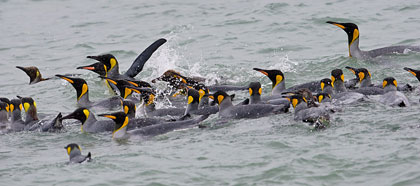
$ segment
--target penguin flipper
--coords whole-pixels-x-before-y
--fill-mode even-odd
[[[90,162],[92,160],[91,156],[91,152],[88,152],[87,157],[86,155],[87,162]]]
[[[156,50],[162,45],[167,42],[167,40],[162,38],[160,39],[159,39],[153,43],[148,47],[138,56],[130,67],[125,73],[124,75],[128,76],[132,78],[133,78],[141,72],[144,66],[147,61]]]

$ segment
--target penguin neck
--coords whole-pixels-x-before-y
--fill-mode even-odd
[[[384,91],[386,92],[397,91],[397,87],[392,85],[387,85],[389,86],[384,87]]]
[[[25,122],[27,124],[33,121],[37,121],[38,120],[37,111],[35,107],[33,106],[31,106],[26,113]]]
[[[365,87],[369,87],[372,83],[371,82],[371,78],[368,76],[366,77],[362,80],[360,84],[360,88]]]
[[[14,110],[16,111],[12,111],[11,118],[11,122],[13,123],[18,121],[22,121],[21,111],[19,110]]]
[[[361,58],[363,57],[363,52],[360,50],[359,45],[359,38],[357,38],[357,39],[353,41],[354,42],[349,45],[349,53],[350,57]]]
[[[338,80],[334,82],[334,86],[335,90],[336,93],[345,92],[347,91],[345,86],[343,82],[344,81]]]
[[[219,111],[222,112],[222,111],[231,107],[233,107],[233,105],[230,97],[228,95],[219,105]]]
[[[119,77],[120,75],[119,71],[119,67],[118,62],[112,69],[108,71],[108,77],[112,77],[111,78],[115,77]]]
[[[72,149],[69,155],[69,158],[70,160],[76,157],[81,155],[81,151],[79,149],[75,148],[73,149]]]
[[[201,99],[200,103],[199,104],[200,109],[201,108],[209,105],[209,100],[208,96],[203,96]]]
[[[130,118],[128,119],[132,119],[135,118],[135,114],[136,114],[135,110],[130,110],[127,114],[127,116]]]
[[[6,123],[8,120],[7,114],[8,114],[5,110],[1,110],[0,113],[0,123]]]
[[[261,102],[261,95],[257,94],[253,94],[255,95],[251,95],[250,98],[250,104],[256,104]]]
[[[127,127],[125,126],[119,129],[114,131],[112,135],[112,138],[115,139],[122,139],[126,137],[127,131]]]
[[[82,130],[84,130],[84,129],[92,127],[97,121],[96,116],[95,118],[94,114],[90,113],[87,119],[85,119],[87,120],[83,122],[81,128],[82,126]]]
[[[332,86],[329,85],[325,87],[324,88],[322,92],[325,93],[330,94],[328,95],[333,95],[334,91]]]
[[[92,103],[89,99],[89,93],[88,91],[79,98],[81,99],[78,99],[77,103],[79,107],[89,107]]]
[[[41,75],[37,76],[36,77],[32,82],[31,80],[30,84],[34,84],[40,82],[42,79]]]
[[[186,109],[184,115],[186,115],[190,113],[192,111],[198,110],[199,104],[195,102],[188,104]]]
[[[274,86],[272,90],[272,95],[280,95],[282,92],[283,91],[285,90],[285,84],[284,80],[282,81],[276,85],[275,85],[273,81]]]
[[[303,102],[303,101],[297,105],[296,106],[294,109],[295,110],[295,114],[302,110],[307,109],[308,108],[306,102]]]

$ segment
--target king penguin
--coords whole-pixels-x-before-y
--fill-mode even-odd
[[[359,47],[359,30],[357,25],[353,23],[341,23],[330,21],[325,22],[336,26],[342,29],[347,33],[348,37],[349,56],[354,57],[358,59],[363,59],[376,58],[374,57],[390,54],[399,53],[403,53],[407,50],[415,51],[419,52],[420,50],[420,46],[394,46],[386,47],[368,51],[362,51]]]
[[[67,154],[69,155],[69,163],[81,163],[87,160],[88,162],[91,161],[91,153],[89,152],[86,156],[81,154],[81,150],[80,146],[74,143],[70,143],[72,144],[69,144],[65,147],[63,148],[67,150]]]
[[[29,76],[30,80],[29,84],[31,85],[39,82],[51,79],[52,78],[43,78],[38,68],[34,66],[26,67],[17,66],[15,67],[23,71]]]
[[[393,106],[406,107],[410,106],[410,104],[407,98],[404,94],[397,90],[397,81],[392,77],[388,77],[383,80],[383,86],[384,90],[386,93],[380,97],[380,102],[386,105]]]

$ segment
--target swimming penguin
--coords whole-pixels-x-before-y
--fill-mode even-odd
[[[90,101],[89,99],[89,95],[88,86],[85,80],[80,78],[73,78],[61,75],[55,75],[69,82],[75,89],[77,93],[77,105],[80,107],[88,107],[86,108],[94,107],[98,107],[110,109],[117,108],[121,106],[122,105],[122,101],[120,97],[119,96],[115,96],[101,101],[95,102]]]
[[[385,93],[383,89],[380,87],[375,86],[371,81],[371,74],[366,68],[362,68],[356,69],[349,67],[345,67],[348,69],[352,71],[357,77],[358,82],[359,80],[360,86],[360,87],[356,89],[351,90],[365,95],[381,95]]]
[[[331,24],[332,24],[342,29],[347,33],[348,37],[349,55],[350,57],[354,57],[359,59],[363,59],[374,58],[378,56],[389,54],[398,53],[403,53],[407,50],[416,51],[420,51],[420,46],[394,46],[386,47],[368,51],[364,51],[360,50],[359,45],[359,30],[357,25],[353,23],[341,23],[329,21],[325,22]]]
[[[183,115],[180,119],[181,120],[185,120],[183,119],[191,117],[191,115],[207,115],[214,114],[218,112],[218,110],[217,106],[209,106],[209,105],[201,107],[199,105],[202,100],[201,92],[194,89],[188,89],[187,92],[187,106]]]
[[[218,91],[211,95],[209,97],[217,102],[219,109],[219,117],[224,118],[231,118],[235,119],[248,118],[256,118],[278,113],[283,113],[287,112],[289,107],[284,105],[259,104],[241,105],[233,105],[231,98],[226,92],[222,91]]]
[[[111,54],[107,54],[96,56],[87,56],[87,58],[94,59],[104,64],[106,67],[105,69],[107,73],[107,77],[121,79],[133,79],[137,74],[141,72],[146,62],[157,49],[167,41],[167,40],[162,38],[160,39],[159,39],[153,43],[142,52],[134,61],[130,67],[124,74],[120,74],[119,71],[119,67],[118,62],[115,57]]]
[[[106,65],[105,65],[102,63],[98,62],[90,65],[77,67],[77,69],[82,69],[89,70],[98,74],[101,76],[107,77]]]
[[[3,102],[0,102],[0,129],[2,129],[6,128],[8,121],[9,123],[8,118],[8,110],[6,110],[7,104]]]
[[[347,66],[345,68],[351,71],[355,76],[355,78],[348,80],[345,82],[345,85],[347,89],[354,89],[358,88],[355,86],[360,82],[358,74],[358,69],[356,68],[351,67]]]
[[[72,143],[63,148],[66,149],[69,156],[69,163],[81,163],[87,160],[88,162],[91,161],[91,154],[90,152],[85,156],[81,154],[81,149],[78,144]]]
[[[73,112],[63,117],[62,116],[62,120],[71,119],[75,119],[80,121],[81,123],[81,131],[83,132],[94,133],[99,132],[112,131],[114,127],[113,123],[108,121],[98,121],[93,113],[87,108],[82,107],[77,109]]]
[[[344,84],[344,75],[341,69],[334,69],[331,73],[331,80],[327,79],[324,79],[320,81],[322,91],[331,95],[333,104],[349,104],[357,102],[363,100],[364,96],[363,94],[355,92],[347,91],[347,90]]]
[[[148,126],[133,130],[127,132],[127,126],[131,125],[130,124],[129,119],[123,112],[116,112],[118,113],[104,114],[98,115],[112,119],[115,124],[115,128],[113,131],[112,139],[125,139],[132,138],[147,139],[151,137],[167,133],[176,130],[192,127],[197,125],[204,120],[208,118],[209,115],[203,115],[193,119],[184,120],[180,121],[164,122]]]
[[[324,128],[327,126],[330,119],[329,111],[326,109],[322,107],[308,107],[306,100],[301,94],[295,94],[290,96],[286,96],[287,100],[288,98],[294,109],[294,120],[299,121],[307,122],[311,124],[313,126],[318,129]]]
[[[254,68],[252,69],[260,72],[268,77],[272,82],[272,95],[281,95],[281,94],[285,89],[284,75],[283,74],[280,70],[265,70],[257,68]]]
[[[15,67],[23,71],[30,77],[30,81],[29,83],[30,85],[43,81],[51,79],[52,78],[43,78],[38,68],[34,66],[26,67],[17,66]]]
[[[397,81],[392,77],[388,77],[383,80],[383,86],[384,90],[386,93],[380,97],[380,102],[387,105],[392,106],[406,107],[410,106],[410,104],[407,98],[404,94],[397,90]]]
[[[35,124],[39,121],[37,114],[37,106],[35,101],[30,97],[22,97],[18,96],[18,97],[21,101],[21,105],[22,104],[25,111],[25,117],[24,122],[25,126],[25,130],[28,130]]]
[[[261,97],[262,91],[261,84],[258,82],[251,82],[249,85],[250,102],[248,103],[252,104],[256,104],[261,103]]]
[[[4,102],[6,105],[7,116],[9,119],[10,113],[10,109],[9,108],[10,104],[10,100],[9,99],[4,97],[0,97],[0,102]]]
[[[20,99],[12,99],[10,104],[11,122],[10,128],[10,132],[16,132],[23,131],[25,127],[24,120],[23,122],[21,114],[22,108],[22,104]]]
[[[319,93],[315,95],[316,99],[317,102],[318,100],[318,103],[332,102],[331,101],[332,98],[330,94],[323,92],[325,93]]]

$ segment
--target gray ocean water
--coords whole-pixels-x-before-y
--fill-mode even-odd
[[[330,77],[330,71],[335,68],[343,68],[346,80],[354,76],[344,66],[365,67],[370,70],[374,83],[381,83],[383,78],[393,75],[400,84],[409,83],[417,88],[419,83],[412,75],[402,69],[406,66],[420,70],[420,54],[413,53],[388,56],[376,61],[357,60],[348,57],[347,36],[341,29],[325,23],[326,21],[351,22],[359,24],[361,48],[366,50],[392,45],[420,45],[420,2],[415,0],[399,1],[358,1],[340,0],[316,1],[196,1],[189,0],[159,1],[86,1],[0,0],[0,96],[12,98],[18,95],[32,97],[37,101],[39,116],[50,116],[59,113],[68,114],[76,108],[76,95],[72,86],[63,80],[55,79],[28,86],[29,78],[14,66],[37,66],[46,78],[58,74],[77,73],[88,82],[92,101],[111,96],[98,75],[75,67],[95,63],[85,56],[113,53],[120,62],[120,70],[125,71],[141,51],[158,38],[165,38],[169,40],[149,60],[137,78],[149,81],[169,69],[175,69],[188,76],[202,76],[208,78],[207,84],[219,82],[237,85],[246,85],[252,81],[260,81],[263,85],[263,94],[268,95],[272,84],[266,77],[251,68],[280,69],[285,73],[286,86]],[[228,126],[205,129],[195,128],[173,132],[145,141],[131,141],[119,143],[112,140],[110,134],[88,134],[80,132],[80,125],[73,121],[66,122],[67,133],[22,132],[0,136],[0,185],[279,185],[420,185],[419,90],[406,94],[413,105],[407,108],[393,108],[371,101],[343,107],[343,112],[334,113],[330,128],[322,131],[313,131],[303,123],[294,121],[291,113],[255,119],[231,121]],[[82,153],[91,152],[94,160],[90,163],[67,165],[68,157],[63,147],[70,143],[78,143],[82,148]],[[218,119],[216,114],[203,123],[210,125]],[[247,92],[236,92],[239,101],[247,96]]]

